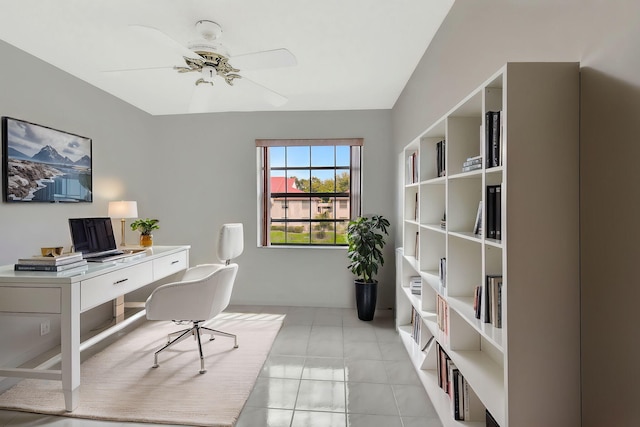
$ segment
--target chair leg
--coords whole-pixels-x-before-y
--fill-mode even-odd
[[[210,332],[211,338],[210,340],[213,340],[213,334],[216,334],[228,337],[233,337],[234,339],[234,348],[238,348],[237,337],[237,335],[232,334],[217,330],[216,330],[206,327],[205,328],[204,326],[199,328],[202,329],[206,330]]]
[[[192,328],[181,331],[181,335],[176,338],[172,341],[169,342],[164,346],[160,349],[154,353],[154,365],[151,367],[155,368],[159,367],[158,358],[158,354],[169,347],[175,344],[183,339],[189,334],[192,332]]]
[[[201,343],[200,328],[200,327],[197,322],[193,324],[195,329],[195,334],[197,338],[198,347],[200,358],[201,369],[200,369],[199,373],[202,374],[206,373],[206,370],[204,366],[204,359],[202,347]]]
[[[167,343],[170,343],[171,341],[171,336],[179,334],[182,334],[183,332],[192,330],[192,328],[188,328],[173,332],[172,332],[167,335]]]

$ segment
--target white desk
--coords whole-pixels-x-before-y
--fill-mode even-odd
[[[80,370],[80,352],[87,346],[80,342],[80,314],[92,308],[187,268],[189,264],[189,246],[154,246],[145,257],[114,263],[90,263],[86,271],[72,275],[62,273],[36,272],[15,272],[13,265],[0,266],[0,312],[17,313],[60,314],[61,322],[61,370],[44,369],[40,367],[33,369],[14,368],[0,369],[0,377],[36,378],[62,381],[66,410],[71,411],[76,408],[79,400]],[[94,338],[89,345],[99,341]]]

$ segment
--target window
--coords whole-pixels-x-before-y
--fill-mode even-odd
[[[280,140],[255,140],[259,156],[261,235],[262,246],[291,245],[304,245],[327,246],[346,245],[346,230],[349,220],[360,214],[360,156],[363,139]]]

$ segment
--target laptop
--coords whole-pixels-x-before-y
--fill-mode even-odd
[[[69,219],[69,224],[72,241],[75,251],[83,253],[83,258],[90,262],[107,262],[129,257],[135,254],[118,249],[116,244],[112,225],[111,218],[107,217],[94,217],[92,218],[73,218]]]

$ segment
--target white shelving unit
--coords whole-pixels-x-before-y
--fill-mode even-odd
[[[484,410],[489,411],[501,427],[578,427],[580,423],[579,194],[579,63],[508,63],[405,148],[406,180],[402,192],[404,201],[403,244],[397,251],[397,296],[396,325],[405,347],[444,426],[485,426]],[[438,385],[438,345],[459,370],[483,407],[482,417],[463,421],[454,420],[451,397]],[[474,307],[475,288],[484,284],[488,275],[502,275],[502,324],[499,328],[476,317]],[[499,166],[488,167],[486,163],[485,114],[489,111],[501,111],[501,157]],[[501,240],[487,238],[487,186],[501,185],[500,208]],[[436,144],[445,140],[446,176],[438,176]],[[483,155],[482,169],[463,172],[462,165],[468,158]],[[478,205],[482,204],[482,233],[474,234]],[[411,294],[410,279],[420,276],[421,295]],[[446,258],[446,282],[441,284],[439,272],[440,258]],[[421,322],[418,336],[414,337],[414,322]],[[438,302],[445,302],[444,316]],[[440,224],[446,212],[446,225]]]

